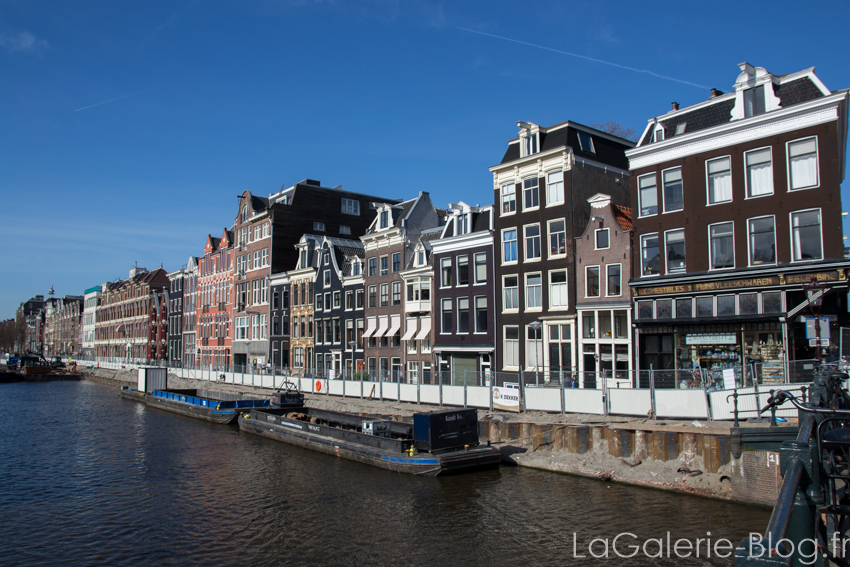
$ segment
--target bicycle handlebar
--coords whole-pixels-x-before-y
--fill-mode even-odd
[[[785,390],[779,390],[777,391],[771,390],[771,395],[767,401],[767,405],[759,411],[760,414],[768,410],[772,407],[777,407],[781,405],[786,401],[791,401],[794,406],[803,411],[810,413],[829,415],[841,415],[850,417],[850,410],[844,409],[823,408],[814,406],[809,403],[800,402],[793,394]]]

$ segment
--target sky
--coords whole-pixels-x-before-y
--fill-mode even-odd
[[[437,207],[460,201],[483,205],[493,202],[491,167],[499,162],[520,120],[547,126],[569,120],[587,124],[614,121],[640,135],[650,118],[668,112],[674,100],[683,107],[706,100],[712,87],[730,92],[743,60],[780,75],[812,67],[830,90],[850,88],[846,32],[850,19],[850,1],[827,1],[804,13],[799,2],[645,2],[344,0],[160,0],[132,1],[0,0],[0,243],[0,320],[12,318],[18,305],[36,294],[82,295],[87,288],[126,277],[133,265],[174,271],[202,253],[208,233],[218,237],[237,215],[237,198],[245,189],[265,197],[306,178],[354,191],[407,200],[426,190]],[[847,182],[841,188],[845,208],[850,207]]]

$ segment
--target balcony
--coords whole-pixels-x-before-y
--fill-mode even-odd
[[[405,313],[419,313],[423,312],[427,313],[431,311],[431,303],[430,299],[417,301],[415,300],[405,300]]]

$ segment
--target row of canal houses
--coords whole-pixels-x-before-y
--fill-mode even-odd
[[[840,191],[846,156],[848,90],[829,91],[811,68],[783,76],[743,63],[731,93],[714,90],[706,101],[651,118],[638,143],[571,121],[547,127],[522,121],[498,164],[492,167],[494,204],[472,205],[459,201],[440,209],[426,191],[406,200],[352,192],[308,179],[266,197],[243,191],[231,226],[207,237],[202,254],[171,274],[159,270],[91,290],[98,296],[93,351],[97,356],[168,358],[185,366],[220,369],[289,368],[293,373],[329,376],[382,376],[412,382],[432,382],[438,373],[457,383],[482,383],[492,373],[533,373],[540,382],[574,378],[581,387],[595,387],[601,371],[614,383],[634,383],[634,370],[663,370],[659,378],[675,385],[698,368],[713,370],[753,362],[767,363],[816,358],[809,320],[815,310],[830,323],[822,325],[823,350],[838,347],[839,328],[847,325],[848,262],[844,253]],[[136,309],[134,299],[152,291],[155,299]],[[158,343],[144,348],[140,335]]]

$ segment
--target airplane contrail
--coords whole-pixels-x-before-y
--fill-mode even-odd
[[[560,50],[549,47],[534,44],[520,40],[514,39],[476,30],[460,27],[456,28],[460,30],[512,42],[577,58],[639,73],[647,74],[654,77],[687,85],[702,89],[708,89],[709,87],[683,80],[659,74],[649,70],[636,68],[587,56]]]
[[[86,106],[79,108],[74,110],[74,112],[78,112],[98,106],[116,101],[130,97],[141,94],[161,87],[165,85],[159,85],[152,87],[131,93],[122,96],[99,102]]]

